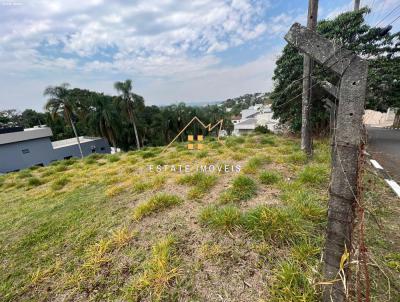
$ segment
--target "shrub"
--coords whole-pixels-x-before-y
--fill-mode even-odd
[[[255,130],[256,133],[263,133],[261,134],[271,133],[271,132],[268,128],[267,126],[262,126],[260,125],[256,127]]]
[[[259,178],[261,183],[269,185],[277,183],[278,181],[282,179],[281,175],[279,173],[272,171],[264,171],[260,173]]]
[[[136,207],[133,214],[134,219],[139,220],[146,216],[151,214],[176,205],[183,203],[183,200],[179,196],[166,194],[164,193],[160,193],[150,198],[150,199]]]
[[[235,178],[232,183],[231,187],[221,195],[220,200],[221,203],[237,202],[249,200],[251,198],[256,194],[257,188],[256,184],[252,178],[246,176],[240,175]]]

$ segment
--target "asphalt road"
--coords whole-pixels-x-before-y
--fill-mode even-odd
[[[368,138],[367,151],[372,155],[373,159],[377,160],[386,171],[388,171],[391,177],[398,182],[400,182],[400,130],[393,129],[371,128],[367,128]]]

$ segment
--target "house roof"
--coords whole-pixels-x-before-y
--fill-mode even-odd
[[[37,139],[41,138],[50,137],[52,136],[52,132],[50,128],[46,127],[41,127],[37,128],[29,128],[22,130],[24,131],[19,131],[7,133],[0,134],[0,145],[8,144],[13,143],[24,141]]]
[[[255,129],[257,121],[257,119],[255,118],[251,118],[247,119],[234,125],[234,129]]]
[[[66,139],[52,142],[53,149],[56,149],[74,145],[77,145],[78,143],[76,138],[69,138],[71,139]],[[93,137],[81,136],[80,135],[79,140],[81,144],[102,139],[103,138],[97,137]]]
[[[246,125],[255,124],[257,120],[256,118],[251,118],[247,119],[237,124],[238,125]]]

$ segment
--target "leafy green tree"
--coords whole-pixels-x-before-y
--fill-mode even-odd
[[[88,115],[88,123],[94,131],[95,135],[100,135],[106,138],[110,142],[111,142],[115,149],[117,148],[117,134],[119,130],[119,120],[120,118],[113,101],[112,97],[101,94],[97,94],[97,95],[93,97],[91,105],[92,105],[92,109]]]
[[[49,98],[45,106],[45,109],[50,112],[54,120],[57,117],[61,116],[67,121],[69,121],[74,133],[77,140],[81,156],[83,159],[83,154],[78,134],[76,130],[75,125],[73,119],[74,112],[77,106],[75,99],[71,98],[69,94],[69,84],[65,83],[58,86],[50,86],[45,89],[44,95],[49,97]]]
[[[21,114],[20,118],[21,122],[20,123],[24,128],[28,128],[33,127],[38,125],[42,125],[46,124],[46,116],[44,113],[36,112],[35,110],[29,109],[25,109]]]

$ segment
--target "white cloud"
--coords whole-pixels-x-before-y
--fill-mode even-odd
[[[43,99],[41,93],[46,86],[67,82],[74,86],[112,93],[113,81],[133,78],[138,93],[142,93],[149,102],[195,101],[220,100],[247,92],[268,90],[272,85],[272,75],[276,57],[279,52],[279,45],[272,50],[267,49],[251,58],[247,58],[248,63],[232,67],[223,64],[220,53],[262,38],[274,39],[283,35],[294,20],[301,21],[304,15],[288,11],[268,20],[265,14],[271,3],[260,0],[193,0],[189,1],[175,0],[138,0],[134,1],[68,0],[42,0],[29,2],[25,1],[22,6],[0,9],[0,80],[0,89],[10,89],[0,96],[1,106],[33,107],[40,110]],[[18,83],[23,83],[24,87],[17,92]]]

